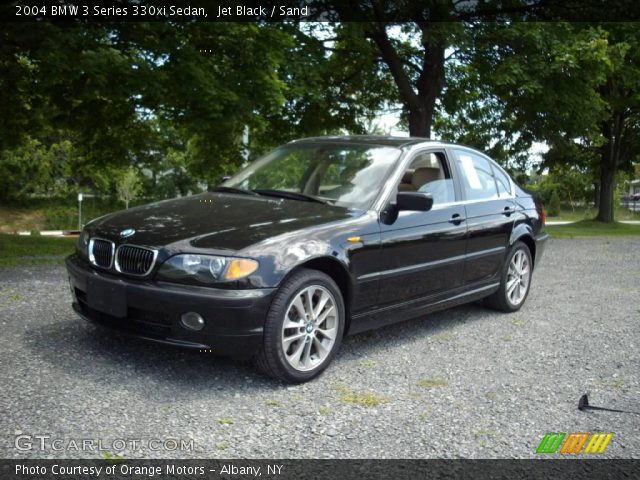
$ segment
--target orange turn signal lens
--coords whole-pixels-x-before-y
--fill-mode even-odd
[[[254,272],[258,267],[259,265],[257,261],[248,259],[231,259],[224,275],[225,280],[236,280],[247,276]]]

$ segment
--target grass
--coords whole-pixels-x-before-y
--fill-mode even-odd
[[[75,196],[70,198],[35,198],[21,204],[0,204],[0,233],[13,233],[17,231],[66,230],[78,229],[78,204]],[[124,209],[124,204],[109,198],[97,198],[85,197],[82,206],[82,221],[85,225],[91,219],[116,211]],[[131,206],[148,203],[154,200],[151,199],[137,199]]]
[[[547,221],[578,221],[592,219],[596,217],[598,210],[592,207],[586,208],[577,206],[575,210],[563,207],[558,216],[547,216]],[[615,218],[618,220],[640,220],[640,212],[632,212],[627,208],[619,207],[615,209]]]
[[[389,401],[388,397],[383,396],[371,391],[359,392],[343,386],[337,386],[336,389],[339,393],[341,402],[346,405],[357,405],[369,408],[376,407],[382,404],[388,403]]]
[[[0,267],[61,264],[65,256],[73,253],[76,238],[56,238],[36,236],[20,236],[16,235],[0,234]]]
[[[498,438],[500,436],[499,432],[498,432],[491,430],[477,430],[473,432],[473,434],[475,438],[479,438],[484,437],[492,439]]]
[[[547,225],[545,228],[548,233],[554,237],[559,238],[593,237],[600,236],[619,236],[640,235],[640,225],[625,224],[616,222],[612,223],[605,223],[592,220],[583,220],[575,223],[563,225]]]
[[[233,419],[225,417],[222,417],[217,419],[218,423],[222,425],[232,425],[235,423]]]
[[[418,383],[419,386],[425,388],[432,388],[443,387],[448,385],[448,381],[446,379],[440,378],[427,378],[420,380]]]
[[[452,333],[448,332],[443,332],[433,336],[432,339],[440,341],[450,341],[454,338],[453,337]]]
[[[325,416],[329,414],[330,412],[330,407],[325,405],[319,407],[319,414]]]
[[[489,401],[494,401],[497,399],[497,395],[495,392],[489,391],[484,394],[484,397]]]
[[[598,379],[594,380],[594,384],[598,385],[604,388],[618,391],[622,390],[625,384],[623,380],[619,378],[613,378],[611,379]]]
[[[376,366],[376,362],[374,360],[366,359],[365,360],[361,360],[359,363],[360,367],[368,369],[371,369],[375,367]]]
[[[268,407],[276,408],[281,407],[281,403],[280,402],[276,400],[269,399],[265,402]]]

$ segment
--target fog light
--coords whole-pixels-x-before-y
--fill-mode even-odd
[[[199,330],[203,329],[205,325],[205,321],[203,317],[199,314],[195,312],[188,312],[181,315],[181,322],[184,327],[190,330]]]

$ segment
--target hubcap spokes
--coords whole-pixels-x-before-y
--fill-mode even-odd
[[[307,371],[315,368],[326,360],[335,342],[338,323],[336,303],[332,294],[325,287],[314,285],[305,288],[296,294],[288,306],[285,316],[282,333],[282,348],[288,363],[295,369],[299,371]]]
[[[518,250],[513,256],[509,265],[506,286],[507,295],[509,302],[513,305],[518,305],[523,301],[528,289],[530,278],[530,268],[529,261],[526,255],[522,250]]]

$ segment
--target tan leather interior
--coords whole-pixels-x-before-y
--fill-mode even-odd
[[[398,187],[399,192],[400,191],[415,191],[415,190],[412,184],[412,178],[414,171],[413,169],[409,169],[407,170],[406,170]]]
[[[413,187],[416,191],[425,184],[432,181],[437,180],[444,178],[444,176],[441,169],[437,168],[429,167],[423,167],[415,170],[412,176],[411,183]]]

